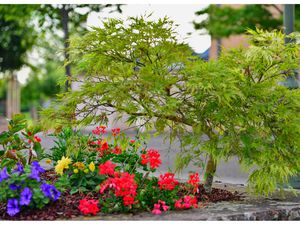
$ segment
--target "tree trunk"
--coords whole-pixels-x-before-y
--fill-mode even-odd
[[[61,19],[64,36],[63,40],[64,42],[64,52],[65,62],[68,62],[69,60],[69,55],[68,51],[69,43],[69,26],[68,28],[69,20],[69,13],[67,9],[66,10],[66,5],[62,5],[62,8],[60,9],[61,15]],[[68,90],[71,86],[70,84],[71,72],[71,68],[69,64],[68,63],[65,67],[65,70],[67,78],[65,85],[65,90],[68,91]]]
[[[16,114],[20,113],[20,87],[18,83],[17,76],[13,73],[9,76],[8,81],[7,90],[6,109],[6,117],[10,119],[12,118],[14,114]]]
[[[216,171],[217,164],[212,155],[209,155],[209,158],[206,167],[204,178],[205,179],[204,188],[207,193],[210,193],[212,189],[212,186],[214,175]]]

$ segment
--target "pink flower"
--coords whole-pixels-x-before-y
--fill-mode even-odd
[[[152,211],[153,214],[157,215],[161,214],[160,205],[161,204],[154,204],[154,209]]]

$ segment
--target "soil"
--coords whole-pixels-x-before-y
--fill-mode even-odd
[[[77,217],[82,215],[79,209],[78,210],[79,201],[85,197],[86,197],[86,194],[78,193],[72,195],[66,192],[61,195],[60,199],[47,205],[47,206],[42,209],[22,209],[21,212],[13,217],[10,217],[6,212],[6,204],[0,202],[0,220],[51,220],[68,219]],[[241,200],[241,195],[237,192],[232,193],[232,192],[223,189],[213,188],[211,194],[206,194],[204,189],[202,185],[199,185],[199,193],[197,194],[197,198],[200,203],[200,208],[211,202],[228,201],[236,201]],[[40,176],[47,180],[54,182],[57,178],[54,171],[48,171]],[[89,193],[89,199],[98,199],[101,197],[100,193]]]

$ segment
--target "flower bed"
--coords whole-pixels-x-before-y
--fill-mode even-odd
[[[64,192],[57,201],[50,204],[46,207],[42,209],[27,209],[13,217],[10,217],[6,212],[6,204],[0,202],[0,218],[4,220],[46,220],[65,219],[69,219],[81,216],[82,214],[79,208],[79,203],[87,194],[81,193],[71,194],[68,192]],[[213,188],[211,194],[205,194],[202,186],[200,183],[199,188],[199,193],[196,194],[197,199],[199,202],[199,207],[202,207],[209,203],[209,202],[230,201],[240,200],[240,196],[237,192],[233,193],[226,190],[222,189]],[[53,182],[58,178],[53,170],[51,170],[42,175],[41,177],[44,177]],[[98,200],[102,195],[98,192],[92,192],[88,193],[89,198],[94,200]],[[183,195],[183,193],[179,193],[179,195]],[[102,215],[101,211],[98,215]]]
[[[214,189],[211,194],[206,194],[200,183],[199,173],[190,173],[187,183],[180,183],[171,171],[161,174],[158,178],[152,175],[162,163],[158,150],[146,148],[145,138],[139,135],[132,139],[121,133],[119,128],[112,129],[112,135],[103,137],[106,132],[106,126],[99,126],[88,135],[84,135],[69,128],[63,129],[60,133],[55,135],[57,139],[51,155],[40,153],[42,155],[32,154],[34,147],[41,150],[41,138],[32,134],[37,133],[28,130],[14,135],[15,141],[26,144],[20,146],[27,147],[30,154],[26,161],[26,156],[5,159],[0,174],[0,215],[2,219],[43,219],[50,220],[60,218],[69,218],[81,215],[94,216],[100,213],[137,213],[145,211],[158,215],[170,210],[183,210],[201,207],[209,201],[232,200],[239,198],[235,194],[222,190]],[[47,158],[46,163],[53,163],[54,169],[46,172],[36,160],[42,156]],[[5,153],[14,151],[16,156],[21,153],[10,146],[16,142],[10,140],[5,143]]]

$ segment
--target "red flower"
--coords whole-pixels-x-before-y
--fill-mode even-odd
[[[112,153],[117,154],[117,155],[122,153],[122,149],[120,147],[116,146],[112,151]]]
[[[195,174],[190,174],[189,177],[188,184],[192,185],[194,188],[193,192],[195,193],[199,191],[198,188],[200,182],[199,175],[198,173],[193,173]]]
[[[100,126],[96,127],[93,131],[92,129],[92,133],[96,135],[105,134],[106,133],[105,128],[106,130],[106,126]]]
[[[134,204],[134,197],[131,196],[131,195],[127,195],[123,197],[123,203],[125,206]]]
[[[175,206],[176,209],[182,209],[183,208],[182,205],[182,199],[180,199],[176,201],[174,206]]]
[[[100,186],[100,193],[103,193],[106,189],[108,187],[113,188],[117,197],[123,197],[123,203],[125,206],[134,204],[135,203],[134,198],[137,194],[136,190],[137,188],[137,184],[134,179],[134,175],[135,174],[131,175],[127,172],[123,173],[124,172],[118,173],[117,172],[113,173],[115,177],[112,177],[103,182]]]
[[[101,147],[97,149],[100,153],[100,157],[104,156],[106,154],[110,152],[106,151],[110,148],[109,147],[108,143],[104,141],[103,142],[99,142],[98,140],[98,145]]]
[[[167,172],[169,173],[165,173],[164,175],[160,175],[158,183],[160,189],[170,190],[170,191],[174,189],[176,185],[178,185],[179,182],[174,179],[175,174],[171,173]]]
[[[41,142],[41,138],[37,137],[39,136],[34,136],[35,143],[36,142]]]
[[[132,144],[135,143],[135,140],[130,140],[131,145]]]
[[[116,164],[115,164],[110,161],[107,161],[103,164],[99,165],[99,171],[100,175],[113,175],[114,173],[114,169],[116,166]]]
[[[136,183],[134,179],[134,175],[135,174],[131,175],[127,172],[120,174],[120,177],[116,177],[114,181],[115,187],[115,195],[117,196],[121,196],[123,197],[129,195],[136,196],[137,183]]]
[[[188,209],[192,207],[193,208],[197,208],[198,206],[198,202],[196,196],[184,196],[184,198],[176,201],[174,206],[176,207],[174,208],[181,209]]]
[[[112,131],[112,135],[115,136],[119,134],[120,132],[120,128],[113,128]]]
[[[95,215],[100,211],[98,207],[98,201],[96,200],[88,200],[85,198],[81,200],[80,199],[79,209],[84,215],[89,214]]]
[[[160,155],[157,150],[149,149],[151,150],[148,150],[146,154],[142,154],[141,156],[142,160],[141,159],[141,164],[146,165],[144,164],[150,163],[150,165],[151,169],[155,169],[155,168],[159,167],[159,166],[161,163]]]

